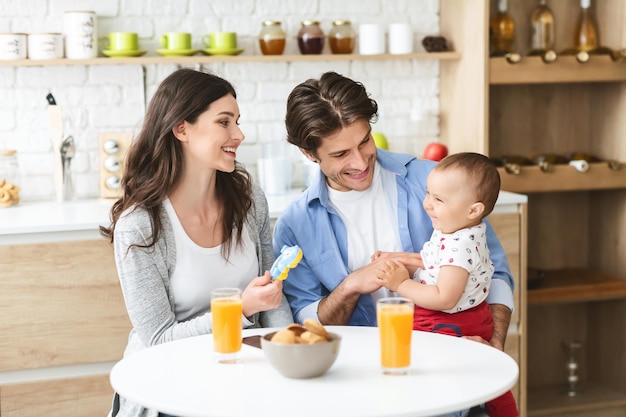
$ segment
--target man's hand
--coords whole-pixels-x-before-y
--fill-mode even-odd
[[[397,261],[401,263],[406,267],[409,272],[410,277],[412,277],[417,269],[418,268],[422,268],[424,267],[421,255],[419,253],[399,252],[388,252],[376,251],[371,257],[371,262],[380,261],[390,260]]]
[[[320,301],[317,312],[320,323],[327,325],[346,325],[349,321],[361,295],[373,293],[382,287],[376,276],[376,271],[377,263],[371,263],[358,269],[350,274],[325,298]]]

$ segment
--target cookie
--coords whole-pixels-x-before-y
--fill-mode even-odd
[[[289,330],[285,329],[277,331],[273,336],[272,335],[271,341],[277,343],[291,344],[295,344],[296,342],[296,337],[295,333]]]
[[[321,323],[313,319],[309,318],[306,318],[303,323],[306,329],[312,333],[321,336],[324,340],[328,341],[329,337],[328,333]]]

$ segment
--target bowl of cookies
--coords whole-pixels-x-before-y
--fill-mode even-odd
[[[325,374],[335,362],[339,352],[341,336],[327,331],[318,321],[311,319],[306,319],[303,324],[292,324],[283,329],[264,335],[261,339],[261,347],[270,364],[282,375],[288,378],[305,379],[318,377]]]

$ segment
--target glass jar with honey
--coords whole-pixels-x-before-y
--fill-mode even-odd
[[[333,26],[328,35],[330,49],[333,54],[351,54],[354,49],[356,41],[356,34],[352,27],[351,22],[347,20],[333,20]]]
[[[261,51],[263,55],[281,55],[284,51],[286,43],[286,35],[281,26],[281,21],[267,20],[262,23],[262,28],[258,38]]]

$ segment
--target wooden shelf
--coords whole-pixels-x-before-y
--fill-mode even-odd
[[[551,171],[543,172],[539,166],[522,166],[519,174],[508,173],[504,168],[498,168],[501,179],[501,189],[512,192],[523,193],[560,191],[574,191],[616,189],[626,188],[626,165],[616,170],[610,169],[607,163],[589,163],[589,169],[585,172],[579,172],[572,165],[553,165]]]
[[[592,55],[587,63],[579,63],[574,56],[561,56],[555,62],[547,64],[542,61],[540,57],[523,57],[520,62],[513,64],[509,63],[505,58],[489,58],[489,81],[490,85],[507,84],[568,83],[597,82],[615,82],[626,81],[626,60],[613,62],[609,56],[603,55]]]
[[[527,304],[533,304],[559,303],[566,302],[582,302],[626,298],[626,279],[621,279],[617,277],[598,272],[581,269],[565,269],[561,270],[551,270],[545,271],[545,277],[537,283],[536,287],[527,291]]]
[[[458,52],[438,52],[434,53],[390,54],[369,55],[349,54],[294,55],[274,55],[270,56],[262,55],[211,56],[201,54],[190,56],[173,57],[151,56],[120,58],[113,58],[101,57],[90,59],[70,59],[34,60],[25,59],[0,61],[0,66],[55,66],[88,65],[135,64],[141,65],[148,64],[166,64],[170,63],[183,64],[195,64],[229,62],[288,62],[351,61],[378,60],[400,60],[421,59],[458,60],[462,55]]]
[[[556,386],[536,387],[529,387],[528,392],[528,417],[561,416],[565,416],[575,414],[582,411],[590,411],[611,408],[621,407],[626,408],[626,393],[617,391],[616,389],[600,382],[586,382],[581,385],[581,390],[579,395],[574,397],[568,397],[565,392],[567,388],[565,384]]]

